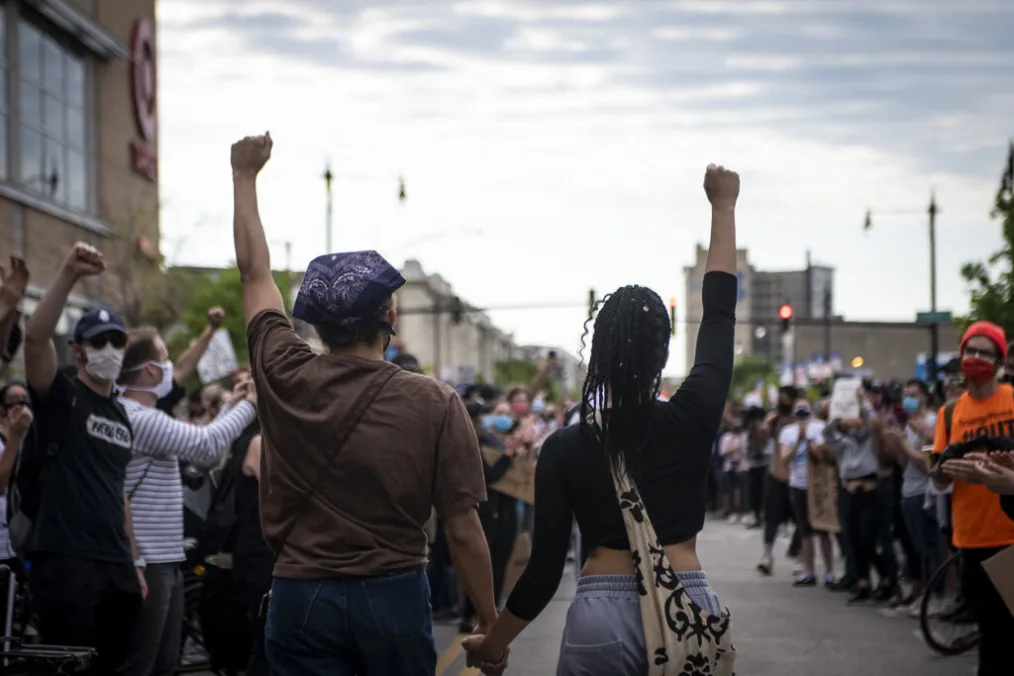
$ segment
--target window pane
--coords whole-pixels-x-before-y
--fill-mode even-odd
[[[71,148],[81,151],[85,150],[85,136],[84,117],[82,112],[73,108],[65,108],[66,120],[66,135],[65,140]]]
[[[86,172],[84,156],[74,151],[68,151],[67,164],[67,203],[73,209],[84,210],[86,206],[86,187],[85,178]]]
[[[43,85],[45,90],[62,98],[64,94],[64,50],[54,41],[48,37],[43,39]]]
[[[7,107],[6,105],[7,101],[7,73],[4,68],[0,67],[0,111],[6,111]],[[0,25],[0,31],[2,31],[2,25]]]
[[[48,94],[44,95],[44,129],[46,134],[61,142],[63,141],[64,127],[64,105],[60,100]]]
[[[67,189],[67,178],[65,149],[62,144],[52,139],[46,139],[45,143],[44,168],[44,174],[46,181],[44,188],[44,194],[55,201],[64,202]]]
[[[0,114],[0,179],[7,178],[8,147],[7,138],[7,116]]]
[[[37,132],[22,125],[20,137],[20,176],[23,184],[38,190],[42,180],[42,136]]]
[[[27,22],[21,22],[19,26],[19,67],[21,76],[37,83],[41,81],[41,38],[39,32]]]
[[[83,108],[85,99],[85,82],[84,62],[73,55],[67,54],[66,88],[66,101],[71,105],[78,108]]]
[[[20,102],[21,122],[34,128],[39,129],[42,125],[42,93],[38,88],[22,80],[21,85],[21,98]]]

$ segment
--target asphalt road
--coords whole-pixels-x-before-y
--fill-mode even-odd
[[[819,588],[792,588],[792,561],[777,560],[774,576],[762,579],[754,569],[762,548],[759,531],[710,520],[698,540],[699,551],[713,587],[732,612],[737,653],[737,673],[741,676],[855,676],[895,676],[900,673],[924,676],[961,676],[975,673],[975,654],[946,658],[936,656],[923,642],[917,620],[877,607],[847,607],[844,595]],[[574,592],[573,576],[568,572],[553,602],[512,646],[512,662],[506,673],[518,675],[554,675],[568,603]],[[455,625],[435,627],[440,657],[436,676],[471,676],[478,672],[465,668]],[[780,538],[776,551],[783,555],[789,540]]]

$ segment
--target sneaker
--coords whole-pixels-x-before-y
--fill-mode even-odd
[[[883,585],[877,587],[876,591],[873,594],[873,600],[879,604],[886,604],[890,603],[896,599],[898,595],[898,588],[894,585]]]
[[[758,564],[757,566],[757,570],[764,575],[769,576],[773,573],[773,560],[771,556],[764,556]]]
[[[848,605],[862,604],[870,600],[874,596],[870,588],[865,586],[863,587],[857,587],[851,592],[847,601]]]
[[[747,514],[742,517],[740,523],[748,528],[754,528],[758,525],[756,517],[754,514]]]
[[[828,572],[825,576],[824,583],[825,588],[833,590],[835,585],[837,584],[834,574]]]
[[[730,514],[727,519],[727,523],[734,525],[738,524],[740,520],[739,514]]]
[[[793,587],[813,587],[817,585],[817,580],[814,574],[806,573],[799,576],[793,583]]]
[[[844,577],[830,584],[828,588],[832,591],[839,592],[851,591],[855,585],[855,579]]]

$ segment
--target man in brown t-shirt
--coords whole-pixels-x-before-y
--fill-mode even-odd
[[[431,625],[424,525],[434,507],[444,524],[455,571],[478,609],[480,633],[496,619],[489,554],[477,513],[477,505],[486,499],[481,457],[466,408],[450,386],[383,361],[396,318],[393,295],[405,279],[374,251],[324,255],[310,262],[292,314],[314,326],[328,352],[316,355],[293,330],[272,277],[267,243],[258,213],[255,178],[270,156],[271,140],[268,135],[241,140],[231,148],[235,195],[234,231],[237,261],[242,277],[250,359],[258,397],[262,429],[261,514],[263,533],[277,556],[267,611],[266,639],[268,659],[274,676],[353,674],[361,676],[433,676],[437,659]]]

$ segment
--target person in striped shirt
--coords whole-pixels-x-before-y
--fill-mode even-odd
[[[207,425],[198,426],[177,420],[155,406],[157,401],[167,395],[173,386],[173,367],[163,340],[154,328],[141,328],[130,331],[119,383],[123,390],[122,401],[134,431],[133,458],[128,466],[125,486],[131,505],[138,548],[144,563],[149,592],[130,642],[127,675],[132,676],[169,676],[175,673],[180,649],[184,599],[183,581],[180,563],[185,560],[183,545],[183,492],[179,469],[180,460],[205,466],[216,464],[225,451],[256,418],[256,398],[252,385],[246,384],[237,389],[233,405]]]

